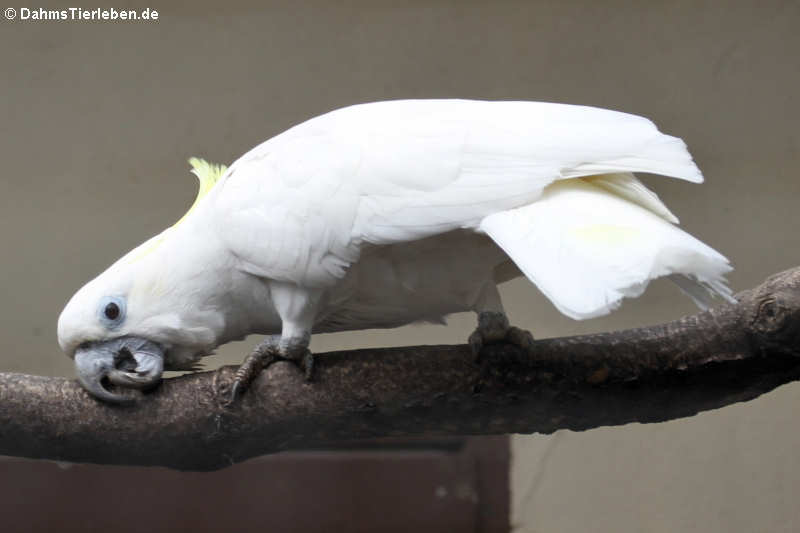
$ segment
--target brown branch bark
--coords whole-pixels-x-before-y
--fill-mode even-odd
[[[0,373],[0,455],[110,464],[157,465],[189,470],[218,469],[265,453],[320,446],[338,441],[387,436],[460,434],[549,433],[562,428],[577,430],[636,422],[656,422],[679,418],[754,398],[800,376],[800,267],[770,277],[760,287],[738,294],[738,305],[725,305],[662,325],[616,332],[537,341],[534,355],[524,355],[509,345],[490,346],[482,363],[473,361],[467,346],[422,346],[329,353],[318,356],[315,383],[305,383],[298,369],[285,362],[270,366],[234,406],[227,405],[234,367],[169,379],[132,406],[107,405],[90,398],[73,380]]]

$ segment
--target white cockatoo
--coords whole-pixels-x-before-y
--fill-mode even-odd
[[[469,342],[477,352],[484,342],[508,340],[527,347],[532,337],[507,323],[496,285],[520,275],[526,276],[564,315],[580,320],[610,313],[624,297],[638,297],[653,278],[668,276],[701,307],[709,304],[711,294],[733,300],[723,276],[732,269],[724,256],[677,227],[677,217],[631,173],[648,172],[699,183],[703,178],[681,139],[660,133],[650,120],[625,113],[575,105],[516,101],[406,100],[354,105],[313,118],[253,148],[227,168],[196,159],[189,160],[201,184],[194,206],[176,224],[128,253],[71,297],[58,321],[59,346],[75,361],[79,381],[93,395],[113,402],[129,398],[107,386],[147,388],[159,382],[163,369],[188,369],[219,345],[255,333],[271,335],[250,357],[255,361],[269,356],[299,361],[309,373],[313,361],[308,348],[311,333],[394,327],[418,321],[440,322],[448,314],[471,310],[479,314],[478,327]]]

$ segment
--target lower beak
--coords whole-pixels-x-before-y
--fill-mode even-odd
[[[100,399],[114,403],[128,403],[134,401],[135,397],[110,391],[106,387],[108,383],[124,388],[146,389],[155,386],[160,382],[163,371],[164,353],[161,347],[151,341],[134,337],[125,337],[102,342],[91,343],[77,350],[75,356],[76,373],[80,384],[91,394]]]

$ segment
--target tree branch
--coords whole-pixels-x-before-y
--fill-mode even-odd
[[[266,453],[319,446],[339,441],[386,436],[552,432],[562,428],[577,430],[636,422],[656,422],[678,418],[754,398],[800,376],[800,267],[771,277],[758,287],[737,295],[738,305],[725,305],[662,325],[616,332],[537,341],[534,355],[524,355],[511,345],[488,346],[482,363],[475,363],[467,346],[423,346],[328,353],[318,357],[314,383],[305,383],[298,369],[287,363],[276,363],[264,372],[234,405],[227,405],[234,367],[168,379],[132,406],[107,405],[91,398],[72,380],[0,372],[0,454],[90,463],[164,466],[189,470],[217,469]]]

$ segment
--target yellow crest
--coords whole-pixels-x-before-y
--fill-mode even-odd
[[[216,184],[228,168],[224,165],[218,165],[210,163],[201,158],[193,157],[188,160],[192,168],[191,172],[196,175],[199,181],[199,188],[197,196],[194,202],[187,212],[173,227],[181,223],[195,208],[200,201]]]
[[[192,157],[188,161],[192,168],[191,172],[196,175],[199,181],[199,189],[195,200],[189,209],[175,224],[158,235],[150,239],[138,247],[128,254],[130,257],[129,262],[135,262],[149,254],[161,245],[166,237],[173,228],[181,224],[196,207],[202,199],[209,193],[224,174],[228,168],[224,165],[218,165],[210,163],[200,158]]]

